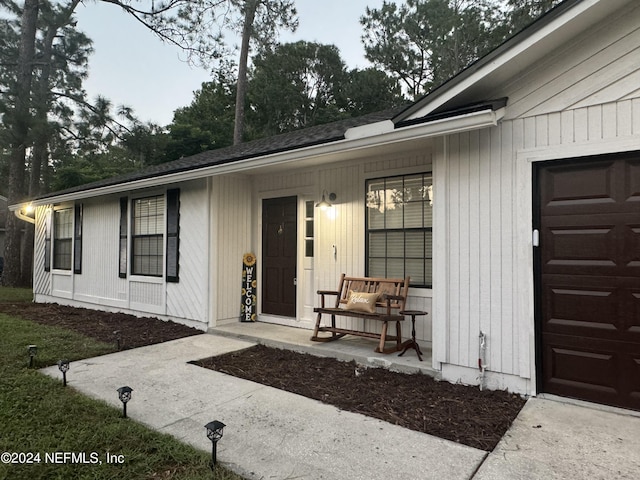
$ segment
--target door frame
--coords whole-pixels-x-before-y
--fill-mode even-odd
[[[544,375],[543,364],[542,317],[542,246],[537,246],[533,245],[533,284],[534,330],[535,341],[534,346],[534,354],[535,362],[534,366],[535,374],[535,386],[536,392],[543,393],[542,387]],[[538,231],[538,238],[540,237],[541,219],[541,203],[540,180],[540,173],[543,168],[551,163],[556,164],[556,162],[537,162],[532,164],[532,231]]]
[[[256,212],[258,223],[254,231],[254,235],[259,267],[263,269],[262,231],[263,200],[287,197],[297,197],[297,228],[296,245],[297,249],[296,272],[297,277],[296,302],[296,317],[287,317],[262,313],[262,302],[258,301],[258,319],[263,322],[308,329],[313,329],[314,321],[311,317],[305,319],[304,310],[304,295],[313,290],[316,282],[315,274],[316,270],[315,256],[312,260],[312,269],[314,273],[311,277],[311,284],[305,284],[300,274],[304,269],[305,264],[304,249],[304,210],[305,202],[316,200],[315,189],[309,188],[294,188],[290,189],[281,189],[270,191],[258,192],[255,198]],[[262,282],[258,283],[258,296],[262,299]],[[317,227],[316,221],[313,229]]]

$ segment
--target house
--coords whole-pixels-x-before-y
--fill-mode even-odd
[[[334,289],[340,273],[412,277],[408,307],[429,312],[417,323],[417,338],[432,345],[433,364],[445,380],[479,384],[480,335],[485,342],[486,385],[531,395],[546,392],[640,410],[640,124],[640,3],[634,0],[567,0],[510,40],[408,108],[347,120],[189,157],[136,173],[37,198],[34,287],[36,300],[171,318],[204,329],[239,320],[243,254],[251,252],[257,256],[258,321],[311,328],[317,289]],[[321,198],[333,199],[327,212],[314,207]],[[18,211],[27,204],[11,206]]]

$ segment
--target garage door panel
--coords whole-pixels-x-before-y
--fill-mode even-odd
[[[637,345],[632,343],[606,342],[590,338],[561,335],[549,335],[544,338],[545,347],[544,351],[545,373],[543,382],[545,390],[553,393],[636,409],[640,409],[640,351]]]
[[[573,339],[560,336],[551,336],[546,338],[545,345],[545,364],[549,367],[545,370],[547,374],[545,379],[547,388],[551,387],[555,389],[555,393],[573,394],[578,393],[608,397],[613,398],[619,394],[616,382],[616,373],[618,360],[618,355],[613,352],[593,351],[587,347],[590,339],[586,339],[582,342],[577,342]]]
[[[586,268],[595,268],[612,270],[618,267],[615,256],[616,236],[616,230],[614,225],[588,225],[583,222],[571,225],[566,222],[562,225],[549,225],[542,231],[543,261],[551,269],[550,273],[554,272],[553,267],[558,267],[556,271],[565,272],[567,267],[577,269],[576,273]],[[575,221],[580,219],[570,218]]]
[[[614,162],[610,161],[593,163],[586,167],[582,165],[565,165],[549,168],[545,171],[543,212],[546,207],[556,208],[567,207],[573,210],[577,207],[592,209],[594,205],[615,203],[614,195],[615,189]],[[576,175],[580,175],[580,181],[576,183]]]
[[[626,316],[627,320],[626,325],[629,333],[640,337],[640,291],[633,289],[635,290],[629,290],[629,297],[630,311],[631,313]]]
[[[587,331],[592,329],[597,330],[591,335],[612,335],[621,327],[610,322],[618,316],[616,303],[611,301],[611,297],[615,295],[615,291],[594,290],[593,287],[585,286],[552,284],[545,286],[546,290],[545,298],[548,303],[545,309],[548,313],[543,320],[546,324],[547,330],[558,333],[567,333],[579,328]]]
[[[543,302],[543,328],[545,332],[568,334],[614,340],[640,342],[640,287],[636,287],[639,279],[623,277],[604,277],[547,275],[544,279],[542,296]]]
[[[635,271],[640,273],[640,224],[630,224],[624,226],[623,232],[624,238],[624,253],[625,251],[624,261],[627,268],[639,269]],[[638,208],[640,211],[640,204]]]
[[[631,202],[640,202],[640,160],[628,160],[624,165],[625,186],[624,190],[625,200]]]

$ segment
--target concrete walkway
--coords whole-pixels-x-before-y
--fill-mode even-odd
[[[127,411],[131,418],[208,452],[211,446],[205,434],[204,425],[215,418],[227,424],[218,447],[218,460],[248,479],[423,479],[637,478],[640,471],[640,418],[539,399],[530,400],[499,446],[491,454],[329,406],[300,396],[191,365],[186,362],[249,347],[254,342],[216,335],[205,334],[166,343],[74,362],[67,375],[69,386],[121,408],[115,389],[128,384],[134,391]],[[51,377],[61,377],[56,366],[42,370]]]

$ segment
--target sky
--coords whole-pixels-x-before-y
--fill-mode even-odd
[[[91,100],[99,94],[106,97],[115,105],[125,105],[133,108],[135,115],[144,122],[150,121],[160,125],[167,125],[172,121],[174,109],[191,104],[193,94],[203,82],[210,80],[211,76],[208,70],[190,66],[184,60],[184,55],[178,47],[164,44],[153,34],[113,5],[102,2],[87,2],[79,3],[76,11],[77,27],[93,40],[94,52],[89,60],[89,78],[83,83]],[[362,31],[359,19],[365,12],[366,7],[379,8],[384,0],[295,0],[300,25],[295,33],[283,32],[280,37],[281,43],[303,40],[336,45],[349,69],[366,67],[370,65],[364,57],[364,50],[360,39]]]

